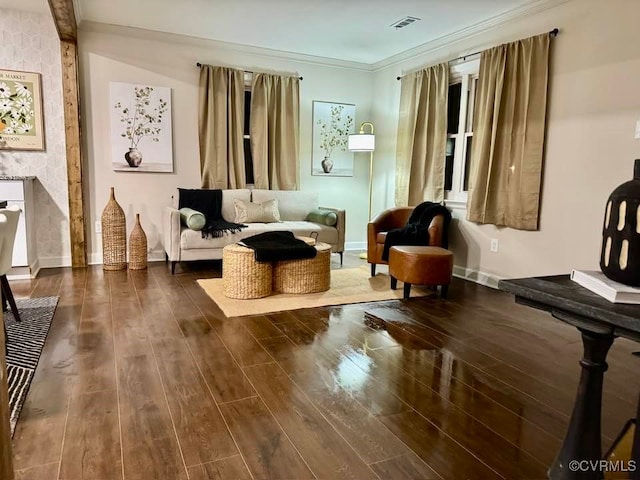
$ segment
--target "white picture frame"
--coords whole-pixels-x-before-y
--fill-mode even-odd
[[[110,82],[110,97],[111,157],[113,171],[140,172],[154,172],[173,173],[172,116],[171,88],[119,82]]]
[[[347,148],[348,135],[354,133],[356,105],[343,103],[322,101],[312,101],[312,165],[311,174],[315,176],[338,177],[353,177],[354,155]]]

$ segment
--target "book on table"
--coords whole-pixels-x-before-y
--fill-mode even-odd
[[[571,279],[582,286],[599,295],[611,302],[615,303],[640,304],[640,287],[632,287],[612,280],[607,277],[600,271],[593,271],[573,270],[571,274]]]

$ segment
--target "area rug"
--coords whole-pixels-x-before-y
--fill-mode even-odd
[[[264,298],[244,300],[232,299],[224,296],[222,292],[222,278],[196,280],[211,299],[217,304],[227,317],[264,314],[281,311],[324,306],[387,300],[403,298],[401,281],[397,290],[390,290],[390,279],[388,275],[379,273],[374,277],[370,278],[370,270],[368,266],[356,268],[331,270],[331,288],[325,292],[310,294],[274,294]],[[411,297],[423,296],[433,292],[415,287],[411,291]]]
[[[4,313],[4,320],[7,332],[7,354],[6,358],[8,375],[7,374],[8,386],[11,430],[13,434],[23,405],[36,369],[52,321],[59,298],[58,296],[24,299],[15,299],[22,322],[16,322],[10,310]]]

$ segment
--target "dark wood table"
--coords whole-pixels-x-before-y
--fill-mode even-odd
[[[559,453],[548,473],[549,479],[601,479],[604,473],[596,470],[584,471],[572,471],[571,461],[596,461],[602,459],[601,442],[601,412],[603,377],[607,369],[606,356],[615,338],[623,337],[640,342],[640,305],[614,304],[572,281],[568,275],[505,280],[499,281],[499,289],[514,294],[517,303],[548,311],[554,317],[577,328],[581,333],[583,345],[583,357],[580,361],[582,371],[576,399],[567,432]],[[640,467],[640,429],[635,430],[632,457]],[[633,480],[640,479],[640,471],[630,473]]]

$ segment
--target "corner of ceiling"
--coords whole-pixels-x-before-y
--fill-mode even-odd
[[[371,71],[375,72],[395,65],[404,61],[409,60],[418,56],[434,52],[453,43],[469,37],[477,35],[505,24],[511,21],[529,16],[548,10],[555,8],[573,0],[538,0],[534,2],[519,6],[490,18],[448,34],[442,36],[418,46],[393,55],[370,65]]]
[[[76,25],[78,25],[82,22],[83,18],[83,13],[80,0],[72,0],[75,15]]]

